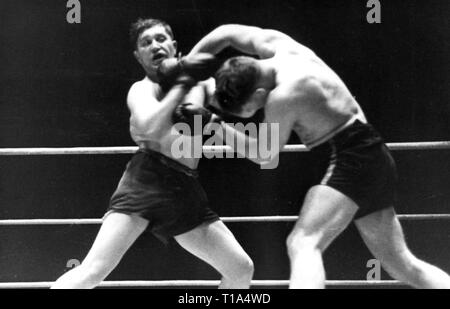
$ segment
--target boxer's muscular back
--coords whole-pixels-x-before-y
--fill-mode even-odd
[[[278,49],[274,57],[266,60],[276,71],[276,87],[273,91],[273,97],[286,97],[290,98],[284,102],[289,105],[287,109],[276,109],[294,114],[293,129],[306,145],[311,145],[325,137],[355,117],[366,123],[363,111],[339,76],[310,50],[300,44],[290,44],[284,44],[283,49]],[[271,102],[267,103],[269,110]]]

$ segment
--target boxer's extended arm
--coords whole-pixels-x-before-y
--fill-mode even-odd
[[[217,130],[215,133],[229,146],[237,153],[258,164],[269,164],[276,157],[286,144],[290,137],[293,125],[295,121],[292,113],[284,114],[285,105],[289,103],[290,98],[285,99],[272,97],[269,103],[281,108],[274,108],[266,109],[266,119],[270,119],[270,123],[265,122],[266,127],[260,125],[258,137],[253,136],[249,136],[233,127],[221,121],[222,130]],[[239,146],[244,144],[245,147]]]
[[[273,30],[269,30],[251,26],[230,24],[218,27],[202,39],[192,50],[190,54],[204,53],[208,53],[216,55],[229,46],[247,54],[256,55],[263,59],[271,58],[275,55],[276,51],[280,44],[280,42],[282,46],[284,41],[290,44],[295,43],[292,38],[280,32]]]
[[[263,166],[263,168],[278,160],[278,156],[280,152],[289,139],[291,130],[286,128],[286,126],[282,127],[275,123],[267,124],[267,134],[261,135],[261,129],[258,138],[251,137],[236,129],[235,127],[222,122],[221,125],[221,130],[215,130],[215,133],[223,140],[226,145],[231,147],[233,151],[255,163]],[[262,141],[263,138],[267,138],[267,140]]]
[[[257,164],[262,164],[268,160],[262,158],[258,155],[254,157],[249,155],[252,151],[247,150],[256,150],[256,154],[260,154],[257,152],[259,144],[257,138],[249,136],[237,130],[233,127],[223,122],[222,121],[221,126],[223,130],[219,130],[215,132],[227,145],[231,147],[233,151]],[[237,145],[245,145],[245,147],[237,147]]]

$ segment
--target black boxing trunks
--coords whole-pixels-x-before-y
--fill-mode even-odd
[[[187,232],[205,223],[210,223],[220,220],[217,214],[209,208],[207,196],[199,182],[197,171],[192,170],[176,161],[154,151],[145,149],[138,151],[129,162],[116,190],[111,199],[107,214],[114,212],[137,215],[149,221],[148,229],[163,242],[167,243],[170,238]]]
[[[318,184],[328,186],[342,193],[355,202],[360,207],[354,219],[358,219],[383,209],[395,206],[397,174],[395,163],[388,149],[379,133],[370,125],[357,120],[325,143],[311,149],[312,154],[319,157],[326,157],[328,162],[321,169],[321,180]]]

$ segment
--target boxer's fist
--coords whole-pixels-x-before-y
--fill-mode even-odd
[[[218,60],[215,56],[205,53],[200,53],[198,54],[182,57],[180,59],[174,58],[167,59],[162,62],[158,69],[157,74],[160,85],[166,93],[172,87],[177,84],[182,84],[186,86],[191,87],[200,81],[206,80],[214,75],[216,71],[220,68],[222,61]]]
[[[198,82],[208,79],[213,76],[220,67],[223,62],[217,58],[213,55],[206,53],[199,53],[197,54],[191,55],[184,57],[180,59],[181,70],[186,74],[190,76]]]

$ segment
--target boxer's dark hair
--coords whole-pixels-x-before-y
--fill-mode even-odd
[[[260,77],[260,71],[257,64],[256,59],[244,56],[240,56],[229,59],[215,74],[216,86],[216,91],[215,95],[219,104],[224,111],[235,113],[241,112],[242,108],[253,93],[255,91],[256,85]]]
[[[162,20],[150,18],[145,19],[139,18],[138,20],[131,25],[129,33],[130,35],[130,43],[133,50],[136,50],[139,37],[144,31],[148,29],[156,26],[160,26],[164,27],[164,28],[169,36],[170,36],[172,40],[174,39],[174,35],[171,27],[169,24]]]

